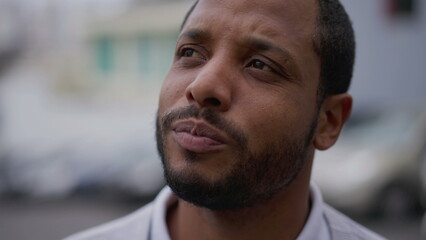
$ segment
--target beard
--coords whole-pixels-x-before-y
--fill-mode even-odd
[[[200,109],[194,105],[189,106],[171,111],[161,118],[157,114],[156,129],[157,147],[163,166],[166,182],[175,194],[182,199],[197,206],[219,211],[244,209],[266,201],[272,198],[279,192],[283,190],[295,180],[305,164],[309,145],[312,140],[317,124],[317,116],[313,121],[305,133],[293,139],[289,139],[283,136],[281,141],[270,144],[258,153],[252,152],[248,146],[247,138],[243,131],[234,124],[223,118],[214,110],[207,108]],[[189,118],[202,119],[231,137],[235,142],[239,143],[234,152],[236,162],[229,169],[214,180],[210,180],[192,169],[185,169],[178,171],[172,168],[170,162],[170,156],[167,150],[166,134],[171,132],[171,125],[174,121]],[[197,160],[198,156],[195,152],[185,151],[185,160],[189,163]]]

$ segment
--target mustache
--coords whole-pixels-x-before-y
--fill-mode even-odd
[[[202,120],[222,131],[234,140],[237,143],[244,144],[248,143],[244,133],[237,125],[221,116],[220,116],[218,112],[212,109],[208,108],[200,108],[193,104],[184,107],[173,110],[164,115],[159,121],[159,124],[161,121],[161,126],[163,133],[171,130],[171,125],[176,121],[190,118],[194,118]]]

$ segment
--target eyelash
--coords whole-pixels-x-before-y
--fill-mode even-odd
[[[245,67],[250,67],[261,70],[262,71],[268,71],[275,74],[286,77],[286,74],[280,73],[282,72],[278,70],[277,71],[275,67],[271,67],[271,64],[265,63],[265,61],[257,59],[251,59],[248,64],[245,65]],[[177,54],[179,58],[197,58],[205,60],[207,58],[203,57],[206,56],[199,51],[191,47],[186,46],[178,50]],[[262,67],[266,67],[269,69],[267,70],[263,70],[260,68],[253,66],[254,63],[257,63],[255,62],[263,64]],[[200,57],[194,57],[193,54],[196,53],[200,55]],[[185,55],[189,51],[191,51],[191,56]]]
[[[270,71],[275,73],[278,72],[273,69],[275,68],[270,67],[268,64],[261,60],[257,59],[254,59],[250,61],[249,64],[246,65],[246,67],[251,67],[262,70],[261,68],[265,67],[269,69],[265,71]],[[257,66],[256,68],[255,64],[260,62],[261,66]]]
[[[186,54],[188,50],[192,51],[193,54],[195,51],[194,49],[189,48],[185,48],[183,49],[182,50],[180,54],[181,57],[193,57],[191,56],[187,56],[184,54]]]
[[[199,51],[191,47],[184,47],[180,49],[177,54],[178,54],[179,57],[191,58],[194,56],[186,56],[184,55],[188,52],[186,51],[192,51],[192,54],[197,53],[201,56],[199,57],[205,59],[204,55]]]

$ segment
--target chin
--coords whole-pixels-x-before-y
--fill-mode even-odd
[[[167,169],[165,173],[167,183],[172,190],[179,198],[196,206],[206,208],[217,211],[221,211],[238,209],[246,207],[248,204],[244,203],[244,199],[247,199],[248,189],[244,191],[246,194],[241,195],[241,191],[243,187],[226,183],[229,182],[223,178],[216,176],[209,176],[202,174],[198,170],[188,169],[178,171]],[[242,196],[238,199],[236,195]],[[239,193],[236,194],[238,189]]]
[[[172,158],[168,158],[166,163],[163,163],[167,169],[175,174],[188,179],[198,179],[197,181],[213,184],[220,182],[235,168],[235,164],[231,159],[236,159],[228,156],[224,156],[224,154],[198,154],[191,152],[187,152],[183,154],[181,152],[174,154]]]

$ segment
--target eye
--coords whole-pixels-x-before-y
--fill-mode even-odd
[[[202,58],[202,55],[197,51],[191,48],[185,48],[181,50],[180,56],[183,57],[189,57],[187,58],[193,57]]]
[[[267,71],[275,72],[274,70],[265,63],[259,60],[254,60],[250,62],[247,66],[247,67],[251,67],[262,70]]]

